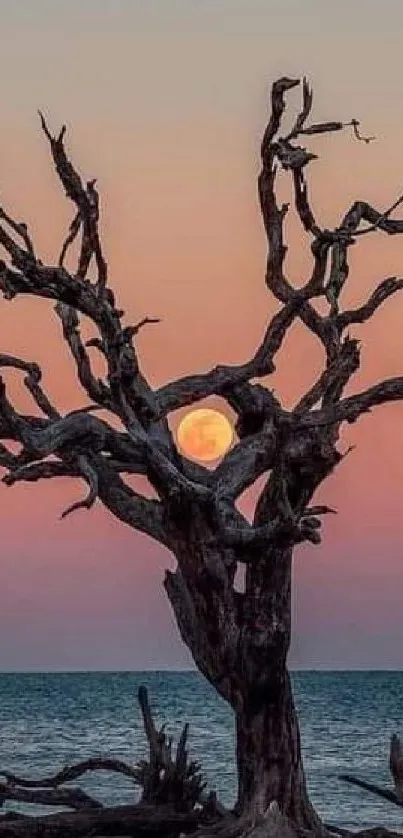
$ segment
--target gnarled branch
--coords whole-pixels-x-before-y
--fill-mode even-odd
[[[343,458],[337,447],[341,422],[351,422],[377,404],[403,398],[403,378],[390,379],[346,399],[343,393],[360,364],[358,342],[342,333],[351,324],[365,323],[386,299],[403,287],[403,279],[385,279],[359,308],[341,311],[341,291],[350,280],[349,251],[362,234],[380,230],[390,235],[403,233],[403,221],[391,217],[403,200],[401,196],[384,212],[363,201],[356,201],[333,230],[317,219],[308,189],[307,169],[318,156],[303,145],[310,137],[350,129],[357,140],[368,142],[374,138],[362,135],[358,120],[312,120],[313,94],[305,78],[302,83],[302,102],[291,128],[282,133],[287,93],[300,82],[284,76],[271,86],[271,110],[262,141],[258,194],[268,248],[265,282],[278,307],[252,357],[238,365],[221,364],[208,371],[179,378],[154,391],[142,373],[134,341],[141,327],[159,320],[145,316],[128,325],[108,283],[108,271],[99,236],[99,198],[94,179],[85,183],[68,157],[65,146],[65,126],[53,137],[42,114],[41,119],[57,175],[75,210],[57,265],[43,265],[25,226],[0,207],[0,243],[10,264],[0,261],[0,290],[8,301],[23,293],[53,301],[80,381],[92,405],[62,417],[42,387],[39,367],[11,356],[0,356],[0,364],[26,372],[25,384],[43,416],[22,416],[10,402],[3,382],[0,387],[0,462],[6,470],[5,484],[62,476],[83,478],[89,493],[63,513],[94,505],[97,498],[119,519],[159,540],[180,555],[180,576],[168,577],[167,588],[177,604],[179,587],[192,589],[191,603],[198,623],[209,608],[222,609],[222,621],[237,627],[238,601],[233,588],[236,561],[254,562],[258,554],[305,541],[320,542],[321,517],[329,509],[312,501],[317,488]],[[234,446],[213,471],[190,462],[178,451],[166,415],[211,396],[224,398],[236,415]],[[292,411],[285,410],[264,380],[274,372],[278,353],[297,318],[324,350],[324,369]],[[292,206],[277,201],[277,183],[283,175],[292,179],[294,208],[311,242],[312,264],[308,275],[295,289],[287,276],[285,222]],[[236,508],[235,499],[268,471],[252,525]],[[130,489],[121,474],[146,474],[160,500],[149,500]],[[122,433],[93,414],[94,407],[106,409],[125,426]],[[81,236],[78,264],[72,273],[66,267],[68,249]],[[89,347],[101,352],[106,371],[101,380],[94,372]],[[80,331],[80,316],[88,317],[96,333],[85,343]],[[191,608],[177,618],[189,632],[194,616]],[[228,660],[213,672],[221,680],[228,678]],[[23,449],[16,455],[5,446],[8,440],[19,442]],[[209,601],[201,591],[207,580],[214,590]],[[221,694],[232,694],[226,681]],[[88,276],[94,261],[96,278]]]
[[[372,293],[367,302],[357,309],[349,310],[343,312],[337,316],[337,328],[341,331],[352,324],[363,323],[370,319],[377,309],[391,296],[403,288],[403,279],[395,277],[389,277],[382,281]]]
[[[342,422],[354,423],[362,414],[370,412],[373,407],[383,404],[403,399],[403,377],[396,377],[384,381],[350,397],[345,398],[338,402],[325,408],[308,413],[298,419],[298,425],[302,428],[317,428],[321,426],[332,425]]]

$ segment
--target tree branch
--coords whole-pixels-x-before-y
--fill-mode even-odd
[[[127,524],[132,528],[144,533],[170,548],[171,544],[171,535],[169,529],[168,517],[162,504],[158,501],[146,498],[129,487],[116,472],[111,469],[104,460],[98,457],[95,466],[98,479],[98,496],[102,502],[116,518]]]
[[[359,393],[344,399],[337,403],[322,409],[308,413],[298,419],[298,425],[302,428],[311,428],[334,424],[346,421],[353,424],[363,413],[370,412],[373,407],[386,403],[403,399],[403,377],[396,377],[384,381]]]
[[[280,127],[283,114],[286,106],[285,93],[289,90],[299,85],[300,79],[293,79],[286,77],[282,77],[273,83],[271,90],[271,115],[263,137],[261,149],[262,157],[265,153]]]
[[[379,787],[375,784],[364,781],[349,774],[339,775],[338,779],[349,783],[365,790],[371,792],[396,805],[403,806],[403,801],[398,799],[395,792]]]
[[[64,146],[65,126],[63,126],[57,137],[52,136],[48,128],[43,113],[39,113],[43,131],[49,141],[51,152],[57,173],[65,189],[66,194],[75,204],[77,208],[77,213],[71,225],[69,234],[63,246],[59,261],[62,265],[68,247],[76,236],[81,225],[82,231],[81,249],[77,271],[77,276],[85,279],[92,257],[95,257],[97,269],[97,286],[100,294],[104,292],[107,284],[107,264],[103,255],[98,231],[99,209],[99,198],[95,186],[96,180],[87,181],[86,189],[84,188],[80,177],[72,165],[66,154]]]
[[[348,382],[353,374],[359,367],[360,357],[358,343],[357,341],[346,338],[342,344],[340,352],[336,358],[328,364],[327,368],[323,371],[318,379],[312,387],[300,400],[294,409],[294,415],[302,415],[308,411],[329,392],[333,390],[333,396],[337,397],[341,395],[343,388]]]
[[[88,772],[92,771],[105,770],[109,772],[115,772],[128,777],[138,782],[140,775],[137,767],[133,767],[119,760],[112,758],[94,757],[79,762],[71,766],[67,766],[59,771],[55,774],[34,780],[20,777],[8,771],[0,771],[0,776],[4,777],[8,784],[28,789],[43,788],[56,788],[65,783],[74,781]]]
[[[272,419],[268,419],[259,433],[248,436],[236,444],[217,467],[214,473],[214,485],[218,495],[224,494],[229,498],[234,498],[241,494],[246,488],[254,483],[259,476],[272,467],[276,459],[278,442],[278,436],[275,424]]]
[[[24,448],[20,455],[13,455],[3,449],[2,465],[6,465],[11,470],[2,480],[9,486],[21,480],[35,481],[40,479],[61,476],[83,476],[90,488],[87,497],[65,510],[63,517],[80,508],[91,508],[98,496],[115,515],[130,525],[166,544],[168,536],[162,508],[157,501],[148,500],[135,492],[123,482],[116,471],[109,466],[102,453],[127,455],[134,465],[139,458],[139,473],[146,471],[144,448],[131,440],[129,436],[117,432],[106,423],[87,412],[73,413],[64,417],[39,421],[20,416],[7,399],[4,383],[0,381],[0,414],[6,424],[1,432],[5,437],[20,442]],[[32,371],[32,366],[4,355],[3,361],[9,365]],[[57,455],[58,461],[45,459],[51,455]]]
[[[303,302],[297,295],[271,319],[261,343],[252,359],[244,364],[231,366],[218,366],[208,372],[197,375],[184,377],[161,387],[156,393],[156,397],[159,409],[159,415],[163,415],[188,405],[212,395],[231,395],[235,387],[248,381],[252,378],[264,377],[275,370],[273,359],[280,348],[288,329],[296,317]]]
[[[360,307],[356,309],[345,311],[341,313],[337,316],[337,326],[340,332],[351,324],[363,323],[370,319],[375,312],[382,304],[388,298],[403,288],[403,279],[394,277],[389,277],[382,281],[372,293],[367,302]]]
[[[40,385],[42,374],[40,368],[36,363],[28,362],[10,355],[0,354],[0,367],[7,368],[7,367],[17,369],[27,373],[24,383],[36,403],[42,412],[51,419],[61,418],[58,412],[51,403],[48,397],[44,392]]]
[[[44,266],[35,252],[26,227],[0,208],[0,241],[12,265],[0,264],[0,288],[7,300],[24,293],[53,300],[80,381],[93,406],[62,417],[41,388],[39,367],[8,356],[0,356],[0,366],[11,366],[26,373],[25,384],[46,419],[20,415],[8,401],[3,383],[0,389],[0,438],[17,440],[24,447],[18,456],[0,446],[0,463],[9,470],[3,481],[10,485],[21,480],[31,481],[58,476],[81,476],[90,488],[86,497],[65,511],[92,506],[98,497],[118,518],[171,546],[178,537],[181,520],[188,524],[195,505],[208,529],[214,520],[230,571],[222,560],[216,580],[224,589],[234,568],[234,551],[282,543],[296,543],[306,539],[318,544],[321,507],[308,506],[316,486],[342,458],[335,446],[341,421],[352,421],[376,404],[403,397],[403,379],[391,379],[349,399],[342,399],[343,390],[360,363],[357,341],[341,336],[348,324],[365,322],[387,298],[403,286],[403,279],[385,279],[361,308],[339,313],[339,297],[349,274],[348,253],[357,236],[375,229],[391,234],[403,232],[403,222],[389,217],[402,201],[402,196],[383,214],[364,202],[355,202],[334,231],[322,228],[316,220],[308,193],[306,168],[317,156],[298,143],[298,138],[337,132],[349,126],[358,140],[371,141],[360,133],[358,120],[309,123],[314,96],[305,78],[302,84],[302,104],[289,132],[280,137],[287,92],[300,83],[284,76],[271,86],[271,112],[261,145],[261,170],[258,182],[259,201],[268,243],[266,286],[282,306],[268,324],[255,354],[242,365],[219,365],[207,372],[178,379],[154,392],[140,371],[134,339],[142,327],[158,319],[145,317],[134,325],[122,325],[123,314],[107,284],[107,267],[99,238],[99,197],[93,179],[85,184],[65,152],[65,127],[54,137],[41,113],[41,125],[49,144],[54,166],[67,197],[75,204],[75,212],[56,266]],[[225,399],[237,415],[238,442],[213,473],[186,460],[177,450],[166,419],[167,414],[215,394]],[[296,317],[318,338],[326,352],[326,368],[289,415],[270,391],[252,381],[275,372],[275,357]],[[276,203],[277,178],[282,171],[291,173],[296,211],[305,230],[312,238],[313,265],[309,279],[296,290],[286,276],[284,227],[289,205]],[[271,471],[257,517],[252,527],[235,507],[235,498],[267,470]],[[150,501],[134,492],[119,474],[145,473],[162,501]],[[94,405],[111,411],[123,424],[127,433],[119,433],[91,413]],[[105,381],[96,378],[88,349],[91,345],[101,352],[106,364]],[[64,268],[69,247],[81,235],[78,264],[74,274]],[[85,345],[80,332],[79,314],[89,318],[98,332]],[[327,315],[319,314],[312,301],[322,296],[331,306]],[[97,269],[94,283],[88,278],[92,259]],[[206,557],[198,558],[206,571]],[[358,230],[363,220],[371,226]]]
[[[215,500],[215,520],[222,543],[227,546],[241,551],[238,560],[245,564],[257,561],[254,551],[273,546],[280,543],[289,544],[296,544],[307,540],[314,544],[320,543],[320,536],[318,530],[322,523],[313,515],[296,517],[290,504],[285,486],[285,481],[281,481],[281,485],[284,489],[281,500],[276,509],[272,520],[262,525],[250,524],[234,506],[230,498],[223,494],[217,494]]]
[[[79,477],[80,473],[79,469],[74,470],[73,466],[58,460],[44,460],[46,461],[37,462],[26,465],[19,466],[15,463],[0,463],[7,466],[11,470],[3,476],[2,481],[6,486],[12,486],[18,482],[36,482],[42,479],[50,479],[56,477],[64,477],[68,476],[75,477]]]
[[[12,800],[21,803],[32,803],[37,805],[50,806],[61,806],[71,808],[76,810],[101,809],[103,805],[79,788],[69,788],[65,789],[53,788],[45,788],[37,789],[16,787],[12,781],[5,783],[0,783],[0,800]]]
[[[76,364],[77,374],[80,382],[91,400],[104,407],[113,411],[114,407],[110,390],[101,380],[95,378],[92,371],[89,357],[81,338],[79,327],[79,318],[76,310],[72,307],[60,302],[55,306],[55,310],[62,323],[64,337],[69,347]]]
[[[81,508],[90,509],[95,503],[98,496],[98,477],[97,472],[87,456],[82,455],[78,457],[78,464],[81,476],[83,476],[89,487],[88,493],[83,500],[75,502],[64,510],[61,515],[62,519]]]
[[[403,233],[403,220],[394,220],[389,218],[390,214],[403,202],[403,194],[384,212],[380,212],[364,201],[356,201],[344,217],[341,224],[341,228],[353,232],[355,236],[363,235],[378,230],[385,232],[389,235],[399,234]],[[368,222],[370,227],[358,230],[359,225],[363,220]]]

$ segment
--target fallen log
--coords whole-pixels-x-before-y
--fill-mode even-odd
[[[64,807],[78,810],[86,808],[93,809],[97,809],[102,808],[102,803],[91,796],[79,788],[44,788],[32,789],[24,787],[13,787],[10,782],[4,783],[0,783],[0,805],[3,805],[5,800],[12,800],[21,803],[25,803],[37,805],[57,807]]]
[[[403,801],[399,799],[394,791],[380,787],[375,784],[362,780],[350,774],[342,774],[337,778],[341,780],[357,786],[377,795],[399,806],[403,806]]]
[[[201,822],[200,812],[176,813],[164,807],[152,807],[141,804],[130,806],[105,807],[101,809],[84,809],[73,812],[63,812],[36,817],[11,819],[4,822],[0,819],[0,838],[84,838],[98,834],[104,836],[121,836],[134,835],[138,838],[169,838],[194,832]]]
[[[376,827],[366,830],[362,830],[353,834],[353,838],[401,838],[402,834],[401,832],[390,831],[383,827]]]
[[[362,780],[352,775],[348,774],[339,775],[338,779],[360,787],[398,806],[403,806],[403,748],[400,739],[396,734],[392,734],[390,741],[389,763],[389,767],[394,783],[394,791],[389,789],[380,787],[373,783]]]
[[[5,770],[0,770],[0,776],[5,778],[7,782],[13,785],[31,789],[38,788],[57,788],[63,784],[77,779],[87,772],[102,770],[119,773],[128,777],[132,778],[134,782],[139,783],[141,779],[141,774],[138,768],[131,766],[120,760],[112,758],[94,757],[82,761],[72,766],[67,766],[55,774],[41,779],[33,779],[23,778]]]

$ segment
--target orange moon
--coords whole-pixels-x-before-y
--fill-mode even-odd
[[[226,416],[216,410],[205,408],[201,408],[190,411],[186,414],[180,423],[177,430],[177,441],[184,454],[191,458],[206,462],[216,460],[227,452],[233,440],[233,428]]]

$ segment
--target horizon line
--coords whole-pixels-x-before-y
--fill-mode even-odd
[[[194,674],[204,678],[197,668],[160,668],[118,669],[88,669],[84,668],[62,669],[53,668],[23,669],[0,669],[0,675],[80,675],[97,675],[130,674],[134,675],[171,674]],[[305,673],[309,674],[328,673],[403,673],[403,664],[401,668],[377,667],[290,667],[288,671],[292,674]]]

